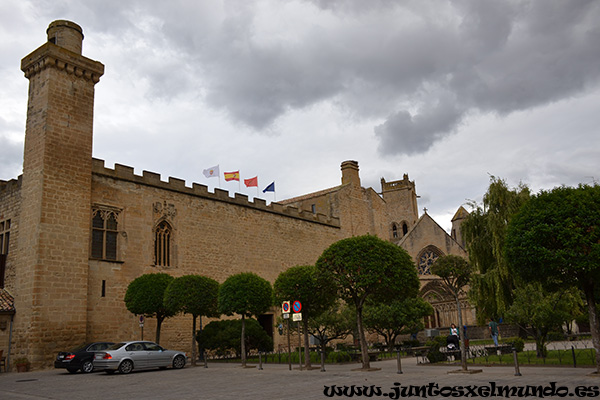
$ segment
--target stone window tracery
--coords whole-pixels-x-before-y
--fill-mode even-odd
[[[171,265],[171,251],[172,229],[168,222],[163,220],[163,221],[159,223],[155,229],[154,233],[155,265],[158,266],[163,266],[167,267]]]
[[[96,207],[92,208],[92,228],[91,251],[91,258],[114,261],[117,260],[118,231],[120,211],[115,209]]]
[[[421,251],[418,257],[418,265],[417,267],[419,275],[431,275],[431,267],[436,260],[441,255],[441,252],[432,246],[428,246],[428,247]]]

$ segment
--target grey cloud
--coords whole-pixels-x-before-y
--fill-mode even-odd
[[[289,111],[308,107],[323,101],[330,101],[347,110],[353,117],[386,120],[375,128],[382,154],[412,154],[425,151],[439,139],[451,133],[470,110],[504,114],[540,106],[596,88],[600,79],[600,24],[600,2],[587,0],[507,1],[482,2],[477,0],[461,0],[431,3],[419,1],[305,1],[299,15],[285,15],[302,23],[303,30],[291,41],[289,31],[280,37],[261,37],[260,24],[276,16],[268,14],[268,7],[250,2],[187,2],[137,1],[117,6],[114,0],[106,7],[77,3],[93,28],[98,30],[101,22],[108,21],[107,34],[120,35],[124,29],[139,36],[139,40],[122,46],[143,42],[148,48],[131,48],[131,63],[142,65],[139,78],[149,80],[147,97],[168,98],[188,94],[201,94],[210,106],[227,112],[231,118],[259,131],[266,129]],[[310,19],[316,8],[327,15],[323,20]],[[445,97],[449,92],[453,100],[451,105]],[[413,110],[414,104],[420,104],[418,113]]]
[[[380,139],[379,152],[384,155],[395,154],[412,154],[425,152],[438,140],[454,130],[461,119],[464,111],[458,108],[451,98],[445,98],[434,106],[429,105],[420,112],[413,114],[407,111],[400,111],[391,116],[382,124],[374,128],[376,136]]]

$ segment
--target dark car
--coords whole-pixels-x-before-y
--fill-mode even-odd
[[[89,373],[93,371],[93,360],[95,352],[102,351],[114,344],[113,342],[94,342],[92,343],[88,343],[78,346],[67,352],[59,352],[54,363],[55,368],[66,368],[69,373],[74,373],[80,370],[84,373]]]

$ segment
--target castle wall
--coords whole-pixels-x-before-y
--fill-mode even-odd
[[[9,181],[0,181],[0,222],[4,222],[10,220],[10,234],[8,254],[6,259],[5,280],[5,287],[10,293],[14,293],[15,289],[15,277],[16,273],[14,260],[18,258],[18,254],[19,220],[21,209],[21,176],[18,180],[14,179]]]
[[[104,168],[101,160],[94,160],[94,170],[92,182],[92,204],[120,209],[117,262],[90,260],[88,284],[88,339],[124,340],[141,337],[136,317],[127,311],[123,300],[128,284],[143,273],[165,272],[177,277],[189,274],[201,274],[222,282],[232,274],[251,271],[273,283],[279,274],[291,266],[309,264],[314,264],[324,249],[342,237],[339,221],[275,204],[268,205],[258,198],[253,204],[242,194],[230,199],[228,192],[217,189],[215,193],[209,193],[204,185],[185,186],[183,181],[171,178],[164,183],[157,174],[145,172],[143,176],[135,176],[131,168],[117,165],[114,170]],[[161,332],[161,344],[185,350],[191,345],[191,315],[165,320]],[[154,242],[153,229],[160,220],[166,220],[173,228],[172,264],[168,267],[154,266]],[[144,329],[146,339],[154,339],[155,320],[148,319]],[[103,280],[105,292],[102,298]]]

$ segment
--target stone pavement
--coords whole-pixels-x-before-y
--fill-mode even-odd
[[[330,395],[332,386],[381,387],[381,394],[372,397],[395,398],[393,388],[414,385],[435,385],[439,388],[447,386],[476,386],[505,385],[518,386],[549,386],[551,382],[556,382],[556,387],[565,386],[564,398],[577,398],[576,391],[589,397],[599,397],[600,378],[592,375],[594,368],[546,367],[521,367],[521,376],[515,376],[515,367],[470,367],[470,369],[482,369],[480,374],[458,374],[449,372],[459,370],[459,366],[416,365],[416,358],[402,358],[402,374],[398,374],[396,360],[372,362],[372,367],[380,369],[368,372],[356,370],[361,364],[327,365],[325,373],[317,369],[299,371],[296,364],[291,372],[286,364],[265,364],[262,371],[255,367],[243,368],[238,364],[209,363],[208,368],[199,367],[187,367],[182,370],[155,370],[135,372],[128,375],[97,373],[87,374],[70,374],[62,370],[49,370],[24,373],[0,373],[0,400],[23,399],[152,399],[156,398],[167,399],[326,399],[326,387]],[[413,394],[410,398],[446,398],[441,395],[424,397]],[[593,390],[576,389],[580,385]],[[348,398],[334,394],[334,398]],[[464,390],[465,397],[469,392]]]

